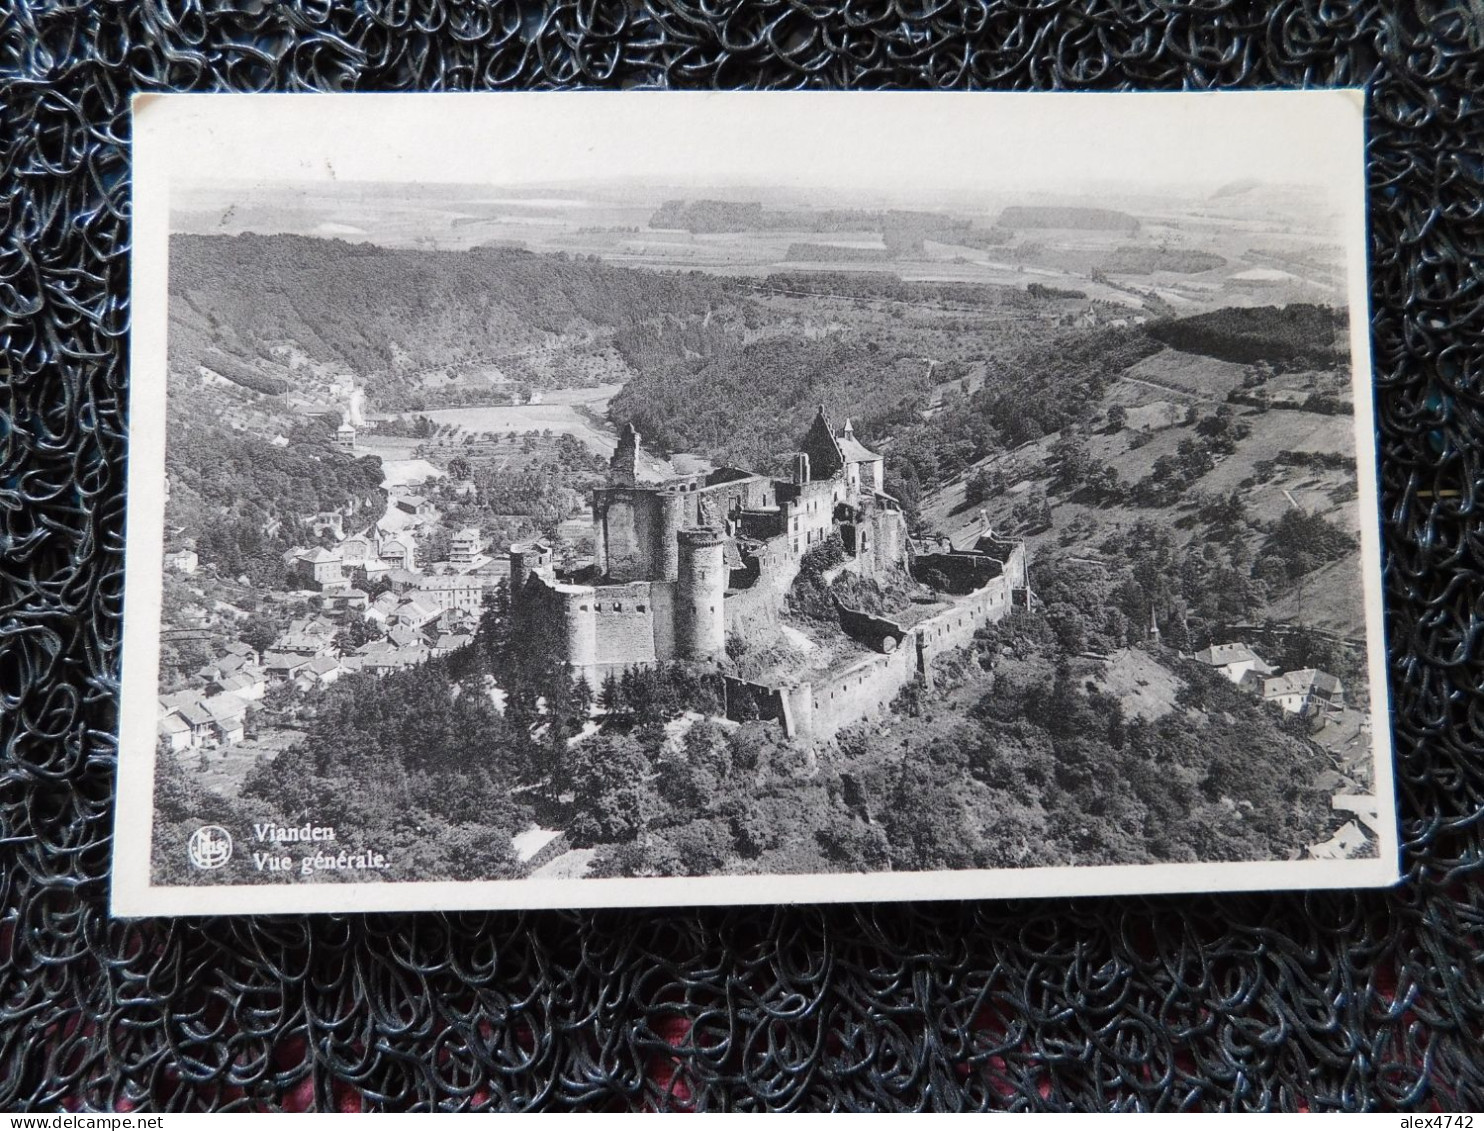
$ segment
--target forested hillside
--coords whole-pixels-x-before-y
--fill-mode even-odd
[[[385,506],[381,460],[374,456],[357,457],[335,450],[327,426],[313,421],[296,430],[292,444],[278,448],[260,437],[177,417],[171,420],[168,434],[169,516],[173,536],[194,541],[200,556],[226,576],[246,575],[257,585],[276,584],[282,581],[282,553],[305,536],[303,521],[317,512],[339,510],[365,515],[368,522],[381,514]]]
[[[273,346],[292,341],[313,360],[340,365],[363,377],[529,348],[543,341],[543,335],[616,328],[664,315],[701,316],[736,293],[727,281],[699,274],[683,275],[625,269],[590,258],[535,254],[499,248],[458,251],[405,250],[297,236],[173,236],[171,242],[171,365],[179,371],[204,362],[213,349],[241,358],[269,357]]]

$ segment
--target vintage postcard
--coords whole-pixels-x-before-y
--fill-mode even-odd
[[[1399,872],[1384,659],[1365,262],[1363,95],[1342,90],[1227,94],[598,93],[139,97],[134,106],[134,246],[126,612],[113,911],[121,915],[858,901],[1388,885]]]

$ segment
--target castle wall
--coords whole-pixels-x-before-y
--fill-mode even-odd
[[[757,554],[760,574],[749,589],[728,591],[724,602],[726,634],[745,634],[751,627],[776,622],[788,591],[798,574],[800,560],[792,554],[788,536],[778,536],[767,541]]]
[[[920,661],[923,666],[942,653],[969,644],[980,627],[1003,618],[1012,608],[1012,588],[1009,577],[1000,576],[949,609],[919,623],[913,630],[917,643]]]
[[[913,648],[905,647],[886,654],[870,657],[812,687],[812,718],[809,732],[816,741],[830,738],[843,727],[887,712],[894,697],[915,678],[918,668],[918,659]]]
[[[654,571],[648,578],[673,581],[679,577],[679,549],[677,536],[684,522],[685,500],[674,493],[656,496],[658,511],[652,531]]]
[[[769,510],[746,510],[738,515],[737,531],[741,536],[757,540],[766,540],[783,533],[785,525],[783,511],[776,509]]]
[[[899,511],[877,506],[872,515],[870,525],[870,551],[868,555],[871,571],[867,576],[879,579],[901,569],[906,559],[907,530],[905,516]]]
[[[599,681],[611,672],[619,674],[629,666],[651,666],[657,658],[655,645],[654,614],[650,582],[637,582],[624,585],[597,586],[594,590],[595,676]]]
[[[657,518],[655,500],[652,495],[625,489],[608,489],[594,492],[594,518],[598,533],[597,544],[598,566],[601,572],[619,581],[642,580],[652,576],[654,567],[654,530]]]
[[[879,652],[887,652],[895,649],[907,635],[907,631],[899,624],[891,620],[856,610],[844,605],[839,605],[839,617],[841,629],[849,636]]]
[[[700,487],[682,496],[685,507],[682,522],[695,525],[706,525],[709,517],[702,513],[702,500],[707,500],[716,521],[724,521],[733,511],[764,508],[772,505],[772,493],[770,481],[759,476],[747,476]]]
[[[663,661],[674,659],[676,655],[674,628],[675,614],[675,595],[676,583],[672,581],[653,581],[649,585],[652,610],[653,647],[656,660]]]

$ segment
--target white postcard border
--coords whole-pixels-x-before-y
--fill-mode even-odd
[[[490,94],[136,95],[133,101],[133,221],[127,526],[123,655],[111,911],[120,916],[665,906],[935,900],[1380,887],[1400,878],[1382,598],[1379,481],[1369,348],[1363,90],[1347,90],[1145,94],[543,92]],[[163,572],[166,353],[171,167],[182,141],[170,119],[199,120],[208,105],[216,144],[272,103],[351,102],[368,123],[381,121],[385,110],[408,111],[407,100],[438,100],[440,113],[531,116],[533,104],[595,99],[686,101],[698,119],[745,114],[750,103],[788,99],[813,111],[838,102],[972,100],[1029,114],[1047,99],[1076,99],[1080,114],[1116,115],[1127,100],[1171,100],[1173,113],[1185,112],[1191,100],[1342,100],[1349,109],[1354,141],[1344,191],[1347,274],[1362,561],[1376,794],[1381,804],[1379,857],[1369,859],[1089,866],[926,872],[730,875],[690,877],[476,881],[321,882],[250,885],[153,885],[150,872]],[[395,149],[395,140],[383,132],[378,143]]]

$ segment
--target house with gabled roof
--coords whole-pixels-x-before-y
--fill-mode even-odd
[[[425,645],[425,641],[422,633],[410,625],[400,623],[393,626],[387,633],[387,641],[392,646],[388,651],[401,650]]]
[[[426,604],[415,598],[409,597],[398,605],[393,618],[398,625],[406,625],[416,629],[420,629],[438,618],[443,610],[430,602]]]
[[[1240,686],[1261,698],[1264,703],[1278,705],[1285,713],[1322,712],[1343,707],[1343,689],[1340,679],[1319,669],[1305,668],[1266,678],[1253,671],[1243,677]]]
[[[1275,669],[1254,652],[1248,645],[1241,641],[1222,644],[1213,644],[1193,654],[1194,659],[1221,672],[1231,682],[1240,684],[1247,672],[1256,672],[1261,676],[1270,675]]]
[[[196,744],[191,726],[176,711],[171,711],[159,717],[158,734],[172,753],[194,748]]]
[[[232,694],[222,693],[208,696],[201,701],[201,707],[209,714],[216,739],[223,745],[231,745],[243,740],[247,705],[243,700]]]
[[[253,667],[222,676],[208,684],[208,691],[216,693],[228,693],[249,702],[261,700],[266,693],[267,681],[265,673],[260,668]]]
[[[303,690],[327,687],[337,681],[344,672],[341,661],[334,657],[316,657],[304,666],[295,677],[295,683]]]
[[[271,683],[281,683],[293,680],[312,657],[293,653],[268,652],[263,654],[263,669]]]

